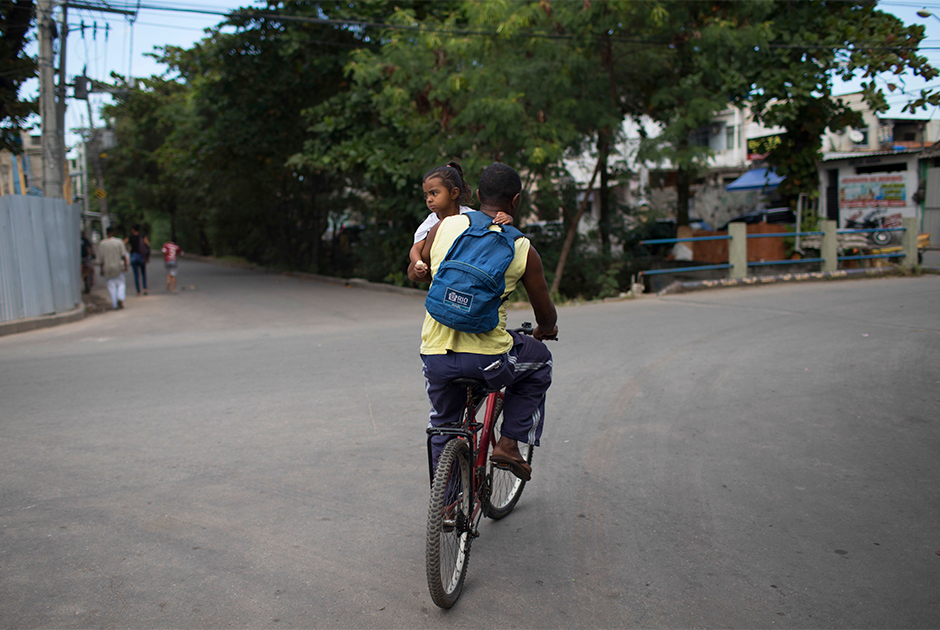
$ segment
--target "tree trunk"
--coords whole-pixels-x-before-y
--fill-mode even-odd
[[[679,166],[677,172],[676,188],[677,190],[677,209],[676,218],[677,226],[689,226],[689,205],[691,181],[691,172],[689,166]]]
[[[575,239],[581,218],[591,198],[595,181],[601,165],[600,159],[594,170],[584,197],[566,235],[556,268],[555,275],[550,290],[550,295],[556,295],[558,291],[561,280],[568,255]]]
[[[598,144],[600,176],[599,199],[599,210],[598,227],[600,238],[602,254],[606,256],[610,253],[610,197],[608,163],[610,133],[606,130],[601,132]]]

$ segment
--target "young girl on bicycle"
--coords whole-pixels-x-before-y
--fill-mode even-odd
[[[423,188],[426,204],[431,213],[415,232],[413,246],[409,252],[410,264],[413,269],[415,278],[418,282],[427,275],[428,270],[421,258],[421,253],[426,237],[433,226],[447,217],[473,210],[466,206],[471,200],[471,191],[464,179],[462,169],[458,163],[450,162],[445,166],[432,168],[423,178]],[[500,211],[493,222],[499,224],[512,224],[512,217]]]

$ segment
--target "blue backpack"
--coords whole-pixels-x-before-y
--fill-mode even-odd
[[[465,333],[483,333],[495,329],[499,323],[499,309],[504,300],[502,296],[505,290],[505,274],[515,255],[514,241],[524,235],[517,229],[509,225],[500,226],[502,230],[491,230],[492,220],[489,216],[479,211],[472,211],[465,214],[470,220],[470,226],[456,238],[434,276],[425,303],[428,313],[437,321],[446,326]]]

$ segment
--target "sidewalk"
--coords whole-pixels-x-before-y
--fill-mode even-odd
[[[691,282],[675,282],[657,293],[661,295],[672,293],[736,286],[792,282],[844,279],[876,275],[888,275],[896,272],[891,268],[846,270],[824,274],[820,272],[779,276],[758,276],[737,280],[720,279]],[[89,294],[82,294],[83,304],[70,312],[0,323],[0,337],[13,334],[79,321],[87,316],[104,313],[111,310],[110,300],[103,283],[99,278]],[[274,274],[286,275],[324,283],[406,295],[424,296],[426,292],[416,289],[371,282],[358,278],[347,279],[300,272],[282,272],[272,271],[256,265],[219,261],[209,257],[187,255],[186,258],[206,263]],[[925,250],[921,267],[925,272],[940,274],[940,249]]]
[[[84,318],[86,314],[86,306],[83,302],[73,310],[56,314],[16,320],[0,323],[0,337],[7,335],[39,329],[58,325],[78,321]]]

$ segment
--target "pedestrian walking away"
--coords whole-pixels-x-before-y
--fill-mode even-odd
[[[123,241],[114,236],[114,229],[110,227],[107,230],[107,238],[99,243],[98,250],[102,276],[105,278],[113,309],[123,309],[126,297],[126,286],[124,273],[128,268],[128,254]]]
[[[130,251],[130,263],[133,270],[136,290],[139,297],[141,294],[141,282],[143,287],[143,294],[147,296],[147,283],[146,266],[149,261],[150,253],[150,245],[148,237],[140,233],[140,224],[135,224],[132,228],[132,234],[124,240]]]
[[[167,276],[166,281],[166,290],[175,293],[177,292],[176,285],[178,265],[178,257],[184,252],[172,239],[165,243],[162,248]]]

